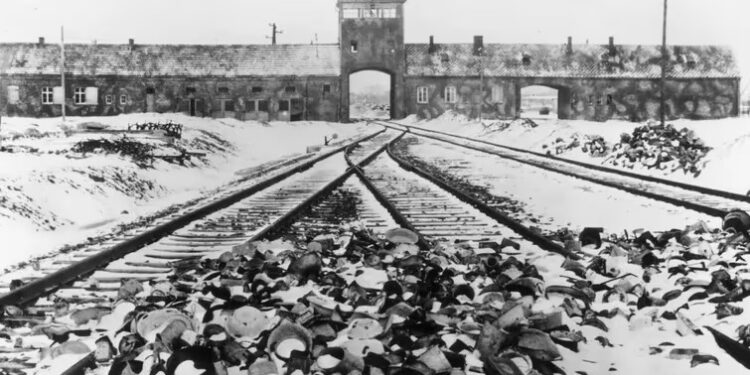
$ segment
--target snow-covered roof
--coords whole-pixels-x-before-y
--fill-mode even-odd
[[[131,52],[129,45],[97,44],[65,44],[66,70],[72,74],[81,75],[160,76],[282,76],[292,75],[305,76],[338,76],[340,72],[340,54],[338,44],[315,45],[136,45]],[[60,45],[17,44],[0,44],[0,73],[11,74],[59,74],[60,64]]]
[[[474,54],[474,44],[435,44],[435,53],[429,54],[429,44],[406,44],[407,75],[426,76],[478,76],[482,64],[485,75],[504,77],[571,77],[594,78],[660,78],[661,46],[615,45],[615,55],[610,55],[609,45],[573,45],[572,54],[567,53],[568,46],[564,44],[484,44],[483,49],[484,58],[480,60]],[[739,78],[739,74],[731,48],[720,46],[670,46],[668,76],[674,78]]]

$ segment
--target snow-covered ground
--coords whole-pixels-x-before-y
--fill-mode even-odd
[[[80,243],[88,237],[111,231],[115,226],[155,212],[174,204],[197,198],[209,191],[239,178],[249,168],[273,161],[304,155],[308,146],[322,145],[324,137],[337,133],[340,140],[361,135],[366,130],[360,125],[317,122],[275,123],[243,122],[232,119],[211,119],[190,117],[177,114],[134,114],[111,117],[68,118],[63,125],[60,118],[35,119],[31,118],[3,117],[0,126],[0,139],[3,150],[0,154],[0,233],[3,251],[0,266],[7,266],[37,255],[53,251],[66,244]],[[148,145],[154,147],[149,153],[155,155],[179,155],[181,149],[206,155],[191,158],[183,165],[158,158],[138,163],[131,157],[114,153],[92,152],[84,153],[71,151],[79,142],[104,139],[129,145]],[[164,123],[171,121],[184,125],[183,137],[172,144],[165,138],[149,134],[83,131],[83,124],[104,125],[109,130],[125,130],[130,123]]]
[[[511,198],[522,211],[510,214],[525,225],[538,227],[553,232],[565,227],[579,233],[584,227],[603,227],[606,233],[621,234],[625,231],[630,232],[636,229],[667,230],[674,228],[682,228],[700,221],[717,224],[715,218],[690,210],[575,178],[533,167],[487,154],[422,138],[420,143],[409,147],[410,153],[457,176],[465,178],[473,184],[486,187],[493,196]]]
[[[520,121],[512,123],[509,127],[500,130],[497,121],[472,121],[463,116],[448,112],[439,118],[428,121],[419,121],[413,116],[400,122],[482,139],[488,141],[538,152],[545,152],[560,138],[567,142],[573,137],[600,136],[611,145],[619,142],[621,134],[631,134],[635,128],[645,124],[618,121],[596,122],[575,120],[541,119],[533,119],[539,125],[535,127],[522,126]],[[743,173],[743,167],[750,158],[750,117],[696,121],[683,119],[667,122],[678,129],[686,128],[692,131],[712,149],[701,162],[705,162],[702,173],[696,177],[681,171],[671,172],[644,168],[626,169],[630,171],[743,194],[750,192],[750,173]],[[577,147],[557,156],[594,164],[601,164],[606,157],[594,157],[582,151],[582,147]]]

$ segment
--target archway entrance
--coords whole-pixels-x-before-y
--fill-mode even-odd
[[[522,87],[521,92],[520,109],[519,113],[521,118],[540,119],[554,119],[558,118],[559,109],[558,97],[559,99],[559,90],[551,87],[538,85],[531,85],[533,86]]]
[[[393,106],[393,80],[391,75],[380,71],[372,70],[363,70],[351,74],[349,78],[349,115],[350,119],[391,119]]]

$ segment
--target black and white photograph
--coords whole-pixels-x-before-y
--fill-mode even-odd
[[[750,372],[750,109],[750,4],[745,0],[7,0],[0,2],[0,375],[678,375],[742,374]]]

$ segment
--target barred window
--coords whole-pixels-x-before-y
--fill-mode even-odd
[[[85,88],[81,87],[77,87],[75,88],[74,89],[74,103],[77,104],[84,104],[86,101],[86,95]]]
[[[54,102],[54,96],[53,94],[54,92],[52,87],[43,87],[41,91],[41,100],[42,104],[53,104]]]
[[[428,87],[419,87],[417,91],[417,103],[421,104],[425,104],[428,103],[429,99],[429,91]]]
[[[449,86],[445,88],[445,101],[448,103],[456,103],[457,101],[456,87],[454,86]]]

